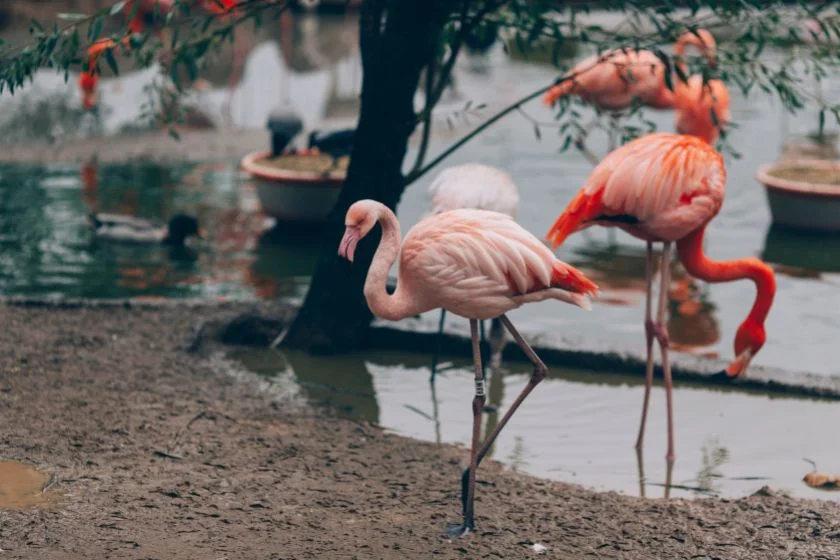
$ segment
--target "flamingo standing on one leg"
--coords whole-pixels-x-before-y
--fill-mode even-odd
[[[462,476],[463,525],[452,529],[451,534],[464,534],[474,529],[474,511],[473,504],[476,468],[506,423],[537,384],[546,377],[548,369],[514,327],[505,313],[526,303],[554,299],[585,308],[590,307],[587,295],[597,293],[597,287],[578,270],[558,260],[544,244],[506,215],[483,210],[459,209],[426,217],[411,229],[400,247],[400,226],[391,209],[376,201],[362,199],[349,208],[345,218],[346,229],[338,250],[339,255],[352,262],[357,244],[379,223],[382,228],[381,240],[372,261],[364,286],[364,295],[373,315],[394,321],[442,307],[470,321],[475,377],[475,396],[472,404],[473,424],[470,466]],[[528,383],[480,448],[479,438],[485,391],[478,334],[478,321],[499,318],[535,367]],[[386,290],[387,274],[399,256],[397,290],[390,296]]]
[[[751,360],[762,347],[766,339],[764,324],[775,295],[775,277],[771,268],[758,259],[753,257],[723,262],[712,261],[704,255],[702,244],[706,226],[717,214],[724,199],[726,175],[722,155],[703,140],[694,136],[663,133],[653,133],[634,140],[607,155],[593,171],[584,186],[556,221],[547,236],[555,249],[572,233],[594,225],[619,228],[647,242],[647,294],[645,323],[647,358],[643,409],[636,447],[639,451],[642,446],[653,375],[652,345],[655,337],[661,349],[667,403],[668,447],[666,458],[670,467],[675,459],[671,370],[668,358],[668,335],[665,318],[669,280],[670,243],[676,242],[677,255],[689,275],[710,282],[724,282],[748,278],[756,284],[756,299],[748,315],[738,328],[734,343],[735,358],[721,374],[731,377],[744,376]],[[653,245],[656,241],[663,243],[659,304],[656,320],[652,320]]]
[[[432,214],[458,209],[475,209],[499,212],[515,219],[519,203],[518,188],[509,174],[502,170],[494,167],[477,163],[468,163],[444,169],[429,186],[428,191],[431,200]],[[430,382],[434,384],[446,310],[442,307],[439,323],[437,349],[433,357]],[[500,320],[494,318],[491,322],[491,333],[497,333],[496,339],[499,347],[503,341],[504,334]],[[482,343],[484,340],[484,321],[480,325]],[[491,350],[491,357],[496,355],[496,350]]]
[[[636,102],[655,109],[673,109],[675,102],[675,92],[668,88],[665,77],[666,67],[662,60],[649,50],[618,49],[599,55],[593,55],[574,66],[564,77],[569,78],[549,90],[544,97],[546,105],[552,105],[563,96],[575,95],[594,107],[599,112],[610,111],[614,121],[617,113],[627,110]],[[697,48],[708,61],[710,66],[716,66],[717,60],[715,38],[705,29],[699,29],[695,32],[687,32],[680,36],[674,46],[675,64],[685,73],[684,55],[688,45]],[[583,131],[575,144],[594,165],[599,161],[584,146],[584,137],[597,121],[597,117]],[[610,152],[616,148],[611,126],[610,137]],[[672,79],[676,91],[682,82],[678,79]]]

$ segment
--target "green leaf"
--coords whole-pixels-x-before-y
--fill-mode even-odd
[[[824,132],[825,120],[825,107],[822,107],[819,113],[819,128],[818,126],[819,135],[822,136]]]
[[[117,62],[113,53],[113,48],[105,49],[105,57],[109,67],[115,75],[118,75],[119,73]]]
[[[169,136],[176,140],[176,141],[180,141],[180,136],[178,132],[173,128],[169,126],[168,131]]]
[[[96,41],[99,37],[102,29],[103,23],[103,17],[96,17],[91,23],[88,28],[88,32],[87,36],[88,42],[92,43]]]
[[[570,135],[565,137],[565,139],[563,144],[560,149],[560,153],[562,153],[566,152],[571,144],[572,140],[572,136]]]
[[[113,5],[109,11],[109,15],[113,16],[119,14],[124,8],[127,0],[120,0]]]

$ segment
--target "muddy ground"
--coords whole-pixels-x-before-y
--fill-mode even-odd
[[[489,460],[478,473],[477,533],[454,541],[441,537],[446,522],[459,520],[458,477],[467,460],[466,449],[423,443],[385,433],[377,427],[338,418],[268,392],[255,376],[236,374],[212,356],[220,347],[215,320],[232,317],[248,306],[229,304],[218,306],[139,308],[74,308],[2,306],[0,370],[0,458],[29,462],[52,475],[41,507],[20,511],[0,510],[0,545],[6,558],[246,559],[250,558],[527,558],[537,555],[527,547],[535,541],[546,546],[545,558],[700,559],[834,559],[840,555],[840,503],[793,500],[770,491],[739,500],[644,500],[519,475]],[[206,320],[202,344],[190,344],[198,321]]]

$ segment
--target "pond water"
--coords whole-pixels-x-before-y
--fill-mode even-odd
[[[321,239],[316,231],[268,232],[251,183],[232,161],[166,168],[150,164],[98,167],[95,178],[89,169],[60,165],[35,167],[5,166],[0,167],[0,212],[4,214],[0,287],[5,294],[238,298],[303,297]],[[726,203],[710,228],[705,247],[713,259],[728,259],[752,255],[764,257],[778,271],[778,294],[767,324],[768,342],[753,363],[823,374],[840,374],[835,357],[835,334],[840,324],[836,310],[840,308],[840,237],[811,237],[772,228],[763,189],[753,178],[758,165],[775,159],[786,131],[806,132],[816,120],[811,114],[783,120],[778,104],[760,94],[748,100],[733,90],[733,116],[737,126],[730,143],[742,154],[742,159],[726,158],[729,177]],[[233,126],[261,128],[270,109],[283,97],[301,113],[308,126],[347,124],[358,107],[359,61],[353,43],[354,19],[305,16],[295,23],[295,48],[290,50],[271,32],[245,45],[242,75],[229,98],[223,85],[200,94],[207,112],[216,115],[229,100]],[[592,230],[571,237],[559,251],[560,258],[585,270],[604,290],[592,313],[549,302],[520,309],[510,315],[525,333],[556,332],[573,341],[594,338],[620,349],[639,348],[643,337],[644,244],[620,232],[612,246],[605,230]],[[456,152],[445,164],[479,161],[505,168],[518,183],[522,195],[518,221],[541,237],[592,170],[590,164],[574,150],[558,155],[559,141],[548,129],[536,140],[531,122],[514,113]],[[444,123],[468,101],[486,104],[485,116],[552,80],[557,73],[548,65],[511,58],[498,45],[485,57],[464,57],[438,111],[429,153],[433,156],[470,129],[481,117],[449,127]],[[675,350],[729,358],[735,330],[749,308],[754,291],[749,281],[710,285],[687,278],[675,266],[670,325]],[[131,247],[93,241],[83,222],[93,208],[162,219],[179,210],[197,213],[212,235],[209,243],[176,255],[156,247]],[[127,73],[102,85],[108,131],[137,116],[132,108],[150,73]],[[437,169],[408,188],[397,211],[405,231],[429,209],[425,191]],[[535,100],[525,108],[534,119],[551,122],[551,111]],[[72,78],[69,84],[48,83],[44,88],[78,96]],[[606,135],[594,133],[588,145],[597,153],[605,153]],[[662,131],[672,129],[670,114],[649,113]],[[823,86],[823,96],[836,98],[840,80]],[[0,109],[12,107],[10,98],[2,97]],[[417,139],[406,161],[411,162]]]
[[[318,230],[272,228],[260,211],[253,183],[240,173],[236,160],[175,166],[138,162],[128,165],[0,165],[0,290],[2,294],[97,297],[191,297],[219,299],[303,298],[322,242]],[[715,260],[760,255],[778,272],[778,294],[767,324],[768,342],[754,363],[827,375],[839,374],[835,336],[840,326],[840,237],[809,236],[772,228],[765,194],[753,175],[760,164],[775,160],[787,132],[806,133],[817,125],[814,113],[784,119],[778,104],[760,94],[747,99],[733,90],[733,117],[738,126],[729,139],[742,158],[727,157],[728,181],[726,204],[710,228],[705,247]],[[681,386],[676,389],[677,461],[673,478],[675,496],[747,494],[766,484],[806,497],[838,497],[808,488],[801,481],[812,458],[826,473],[840,470],[840,452],[829,443],[840,414],[837,404]],[[205,76],[212,85],[193,100],[219,127],[263,128],[268,113],[281,99],[299,111],[307,127],[352,126],[358,107],[360,76],[355,19],[306,16],[295,19],[290,43],[269,25],[254,38],[243,32],[241,76],[229,50]],[[642,396],[641,379],[554,369],[506,429],[491,455],[530,473],[633,494],[640,493],[634,442]],[[470,431],[471,367],[460,361],[438,378],[434,401],[428,382],[429,355],[363,354],[331,360],[271,352],[240,356],[248,367],[298,391],[306,398],[409,436],[435,441],[467,443]],[[590,313],[549,301],[512,312],[511,318],[528,337],[551,331],[569,340],[594,341],[619,349],[643,347],[644,245],[620,232],[612,245],[603,229],[569,237],[558,256],[586,271],[603,290]],[[560,140],[547,128],[538,141],[529,120],[513,113],[454,154],[444,165],[478,160],[508,170],[521,189],[520,223],[541,238],[592,170],[590,164],[574,150],[558,155]],[[558,72],[547,64],[508,57],[498,45],[485,56],[464,57],[457,66],[454,83],[437,110],[429,152],[432,158],[482,119],[554,79]],[[686,278],[675,265],[669,325],[675,351],[729,358],[734,332],[750,305],[754,291],[748,282],[708,285]],[[198,215],[210,238],[183,251],[94,240],[86,224],[87,213],[96,210],[163,220],[179,211]],[[67,84],[50,72],[41,72],[25,96],[0,95],[0,116],[44,113],[36,103],[24,114],[17,103],[40,94],[60,96],[63,104],[36,124],[38,132],[51,135],[88,134],[90,121],[64,106],[79,104],[74,75]],[[157,68],[102,80],[102,133],[113,134],[136,121]],[[654,394],[645,457],[646,495],[661,495],[665,474],[664,396],[659,389]],[[526,379],[525,365],[490,372],[490,402],[504,411]],[[439,168],[408,188],[397,211],[405,231],[427,212],[426,188]],[[525,109],[534,120],[552,122],[551,111],[534,100]],[[453,117],[470,101],[487,107],[467,122]],[[673,130],[669,113],[648,113],[661,130]],[[606,153],[606,136],[595,133],[587,144],[598,154]],[[822,86],[826,99],[838,98],[840,79]],[[28,117],[3,121],[18,133]],[[483,430],[498,420],[498,413],[488,413]],[[410,165],[418,143],[415,137],[406,163]],[[423,317],[431,324],[438,320],[436,311]],[[449,316],[450,328],[463,320]]]
[[[653,390],[643,460],[645,484],[640,486],[635,444],[643,391],[641,379],[563,369],[552,365],[550,377],[535,389],[500,435],[489,456],[523,472],[600,489],[653,497],[664,496],[666,433],[664,391],[658,386]],[[672,476],[670,497],[724,496],[737,497],[750,494],[765,485],[803,497],[840,500],[840,494],[810,488],[801,480],[813,467],[802,458],[813,460],[821,471],[838,472],[840,449],[830,443],[834,427],[840,420],[840,407],[835,403],[683,386],[675,388],[675,428],[677,457]],[[429,382],[429,363],[423,356],[392,353],[362,353],[335,359],[267,350],[236,352],[231,357],[247,369],[270,379],[284,394],[296,387],[298,396],[313,404],[331,407],[343,415],[375,423],[401,435],[431,441],[464,445],[464,465],[467,461],[472,427],[472,365],[459,361],[438,375],[433,392]],[[523,363],[488,369],[488,403],[498,410],[483,414],[482,437],[491,431],[527,381],[530,371]]]
[[[271,222],[261,214],[253,186],[238,178],[239,171],[232,165],[188,165],[164,168],[147,162],[81,170],[74,166],[0,166],[0,213],[4,216],[0,230],[0,291],[5,294],[84,297],[175,297],[243,299],[303,296],[317,255],[317,235],[294,235],[275,228],[265,234]],[[96,239],[86,221],[89,211],[114,212],[162,220],[180,211],[195,215],[210,232],[206,243],[190,243],[183,250]]]

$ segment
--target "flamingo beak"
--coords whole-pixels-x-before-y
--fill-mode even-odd
[[[339,245],[338,254],[340,257],[345,258],[352,263],[354,259],[354,253],[357,245],[361,237],[361,230],[359,226],[351,225],[347,225],[344,235]]]
[[[753,352],[749,347],[737,357],[730,364],[723,372],[730,378],[740,378],[745,376],[751,360],[753,356]]]

